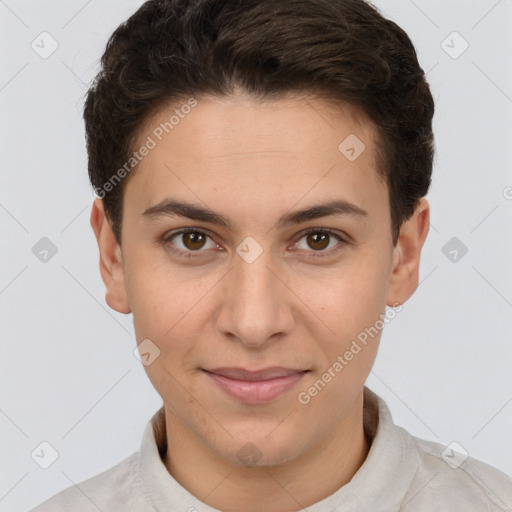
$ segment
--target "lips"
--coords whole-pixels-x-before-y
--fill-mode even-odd
[[[254,371],[243,368],[219,368],[208,370],[203,370],[207,377],[217,384],[220,389],[226,394],[244,403],[253,404],[262,404],[273,400],[289,391],[301,380],[308,370],[294,369],[279,367],[270,367]]]
[[[211,373],[236,380],[257,381],[261,381],[284,377],[288,377],[288,376],[303,372],[304,370],[291,369],[279,367],[270,367],[264,369],[253,371],[242,368],[220,368],[211,370],[207,370]]]

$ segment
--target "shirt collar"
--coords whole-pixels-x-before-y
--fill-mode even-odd
[[[384,401],[365,386],[364,391],[364,428],[371,445],[366,460],[351,480],[332,495],[306,508],[308,512],[320,512],[366,510],[391,512],[399,509],[417,469],[420,456],[408,432],[393,423],[390,411]],[[186,490],[170,475],[161,458],[167,447],[164,410],[162,406],[153,416],[146,426],[140,449],[140,474],[145,488],[158,512],[195,509],[202,512],[221,512],[205,504]]]

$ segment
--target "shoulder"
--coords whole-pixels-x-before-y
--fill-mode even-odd
[[[405,510],[424,511],[430,510],[431,504],[438,504],[443,506],[442,510],[459,511],[476,510],[481,511],[512,512],[512,478],[495,468],[477,459],[470,457],[461,446],[445,446],[439,443],[421,439],[410,435],[411,444],[418,450],[420,457],[417,471],[402,506],[412,505]]]
[[[105,512],[123,509],[127,510],[132,506],[140,507],[148,504],[148,499],[145,495],[139,475],[139,452],[135,452],[118,464],[103,472],[79,483],[69,487],[34,508],[29,512],[62,512],[72,510],[78,510],[84,512],[101,510]]]

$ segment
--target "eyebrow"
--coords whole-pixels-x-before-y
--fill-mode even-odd
[[[232,224],[230,220],[224,216],[215,212],[209,208],[200,206],[196,204],[170,199],[165,199],[160,203],[145,210],[142,215],[147,218],[154,219],[164,216],[173,217],[184,217],[193,220],[207,222],[228,228],[232,228]],[[305,209],[293,211],[285,214],[278,220],[276,227],[282,227],[288,225],[297,224],[323,217],[338,215],[345,215],[362,218],[368,216],[368,212],[356,205],[345,200],[335,200],[311,206]]]

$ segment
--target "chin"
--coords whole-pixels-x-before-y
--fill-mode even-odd
[[[218,446],[216,451],[219,456],[223,458],[229,463],[234,465],[248,468],[265,467],[273,467],[282,465],[296,458],[302,453],[301,446],[294,442],[293,436],[285,436],[271,440],[263,435],[253,436],[252,439],[246,436],[240,439],[236,439],[230,438],[224,450],[221,453]]]

